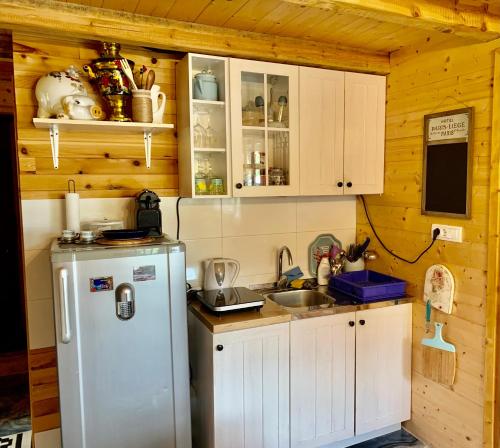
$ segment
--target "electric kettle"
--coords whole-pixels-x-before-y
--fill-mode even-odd
[[[232,287],[239,273],[240,267],[239,262],[233,259],[223,258],[214,258],[205,261],[204,290],[214,290]]]

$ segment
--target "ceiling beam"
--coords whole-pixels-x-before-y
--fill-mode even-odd
[[[283,0],[283,1],[307,7],[313,7],[376,20],[384,22],[394,23],[402,26],[443,33],[451,33],[458,36],[479,41],[490,41],[500,37],[500,16],[489,14],[487,8],[480,8],[457,6],[455,0]]]
[[[115,41],[125,44],[185,52],[193,52],[263,60],[381,74],[387,74],[389,70],[389,54],[379,52],[372,52],[302,39],[281,37],[251,32],[245,32],[229,29],[144,16],[50,0],[0,0],[0,28],[16,31],[41,33],[45,35],[91,40]]]

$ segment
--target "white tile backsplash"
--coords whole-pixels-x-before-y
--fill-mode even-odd
[[[222,229],[224,237],[252,235],[280,234],[297,232],[297,203],[295,198],[268,198],[264,199],[244,198],[222,199]]]
[[[240,276],[254,276],[262,274],[277,273],[277,253],[282,246],[288,246],[292,254],[296,253],[296,233],[288,233],[286,234],[278,234],[236,237],[227,237],[223,238],[223,257],[235,259],[240,262]]]
[[[188,240],[206,238],[217,238],[222,236],[221,221],[221,203],[220,199],[182,199],[179,210],[181,226],[179,239],[184,240]],[[175,208],[169,212],[175,214]]]
[[[25,250],[48,249],[53,238],[61,233],[65,224],[65,212],[63,200],[48,200],[22,200],[23,233]]]
[[[186,247],[186,279],[193,287],[198,286],[202,286],[203,278],[203,261],[209,259],[209,258],[222,257],[222,238],[203,238],[205,239],[184,240]]]
[[[293,253],[294,265],[299,265],[307,277],[308,273],[307,251],[310,243],[321,233],[331,233],[341,240],[343,247],[355,241],[356,211],[356,200],[354,196],[338,197],[265,198],[203,199],[182,199],[180,203],[181,230],[180,237],[186,244],[186,279],[194,286],[201,286],[203,281],[203,260],[222,256],[239,260],[242,269],[236,282],[237,286],[275,282],[277,267],[277,252],[281,246],[287,245]],[[27,289],[30,308],[28,312],[31,349],[54,345],[52,302],[50,263],[48,249],[53,238],[59,235],[64,226],[65,215],[64,200],[22,200],[25,254],[27,269]],[[106,218],[124,220],[126,226],[134,226],[135,204],[133,198],[111,199],[82,199],[80,205],[81,222]],[[173,239],[176,235],[176,197],[161,198],[163,229]],[[288,268],[285,261],[284,270]]]
[[[30,349],[36,349],[46,347],[55,346],[55,340],[54,318],[53,309],[53,299],[50,297],[42,300],[30,301],[27,302],[29,343]]]
[[[297,199],[297,232],[312,231],[321,231],[325,229],[348,229],[356,227],[356,201],[354,196],[345,196],[333,197],[330,196],[326,197],[302,197]]]
[[[52,293],[50,254],[49,250],[28,250],[24,252],[25,260],[26,288],[27,300],[30,301],[51,297]]]

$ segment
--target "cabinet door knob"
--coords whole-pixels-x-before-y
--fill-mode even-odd
[[[348,181],[350,182],[347,182],[346,184],[348,188],[352,187],[352,182]]]
[[[343,182],[339,181],[338,183],[337,181],[337,185],[339,188],[343,186]]]
[[[359,321],[360,325],[365,325],[365,321],[366,320],[362,319]]]
[[[237,183],[236,186],[237,189],[241,189],[243,185],[241,184],[243,183]]]
[[[224,347],[222,346],[224,345],[220,345],[220,344],[216,346],[216,350],[218,351],[222,351]]]
[[[356,324],[355,323],[354,321],[349,321],[349,326],[352,327]]]

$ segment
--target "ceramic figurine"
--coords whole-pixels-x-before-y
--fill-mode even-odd
[[[61,100],[67,96],[74,95],[87,96],[87,92],[83,84],[79,78],[78,70],[74,66],[70,66],[66,71],[56,72],[58,71],[51,72],[39,79],[36,86],[35,93],[38,103],[38,110],[37,114],[38,118],[66,118]]]
[[[71,119],[82,120],[100,120],[104,119],[104,114],[102,108],[95,103],[95,100],[90,97],[82,95],[71,95],[64,98],[62,101],[64,113]]]

